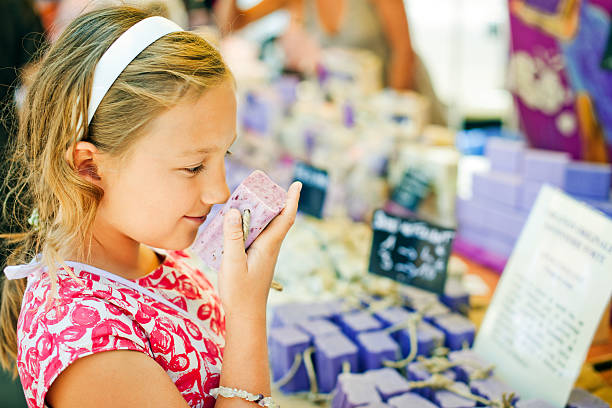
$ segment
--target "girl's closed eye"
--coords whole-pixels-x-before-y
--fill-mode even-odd
[[[194,167],[189,167],[181,169],[191,174],[196,175],[205,170],[206,168],[203,163],[200,164]],[[232,155],[232,152],[228,150],[225,154],[225,157],[228,157]]]

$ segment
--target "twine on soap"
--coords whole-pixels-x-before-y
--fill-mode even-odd
[[[391,334],[399,330],[408,329],[410,341],[410,351],[407,357],[398,361],[385,360],[382,364],[386,367],[398,368],[398,369],[406,367],[409,364],[416,358],[418,349],[417,328],[422,319],[422,315],[420,313],[416,313],[403,322],[390,327],[385,330],[386,333]]]

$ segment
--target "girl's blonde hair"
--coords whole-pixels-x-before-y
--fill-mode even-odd
[[[82,259],[87,259],[91,228],[103,191],[79,176],[65,155],[79,139],[89,141],[101,151],[122,158],[153,117],[174,105],[186,94],[196,95],[231,78],[231,73],[217,50],[202,38],[190,32],[176,32],[163,37],[152,44],[127,66],[102,100],[89,127],[78,125],[86,122],[94,69],[101,56],[120,35],[136,23],[152,15],[139,9],[128,7],[112,7],[91,12],[76,19],[46,53],[19,115],[19,128],[6,182],[10,192],[4,200],[4,215],[23,232],[11,235],[13,249],[7,264],[28,263],[36,254],[41,254],[55,290],[57,265],[65,260],[69,249],[77,248]],[[17,338],[16,327],[25,288],[25,279],[11,281],[4,279],[0,316],[0,366],[16,375]],[[39,213],[38,227],[29,226],[26,219],[35,208]]]

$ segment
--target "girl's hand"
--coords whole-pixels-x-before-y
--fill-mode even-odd
[[[224,250],[221,268],[219,275],[219,288],[220,296],[227,318],[238,316],[243,318],[265,320],[266,303],[279,251],[286,234],[295,221],[301,187],[301,183],[295,182],[289,188],[286,206],[255,240],[246,253],[244,249],[241,214],[236,208],[227,212],[224,217]]]

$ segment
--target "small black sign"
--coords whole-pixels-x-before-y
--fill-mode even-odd
[[[322,218],[322,214],[329,181],[328,171],[311,166],[302,162],[298,162],[295,167],[294,181],[300,181],[303,185],[298,206],[299,211],[318,218]]]
[[[396,203],[411,211],[416,212],[423,199],[429,194],[430,186],[430,179],[428,175],[419,169],[410,169],[405,172],[399,185],[395,189],[392,195],[391,199]]]
[[[601,63],[601,67],[606,70],[612,70],[612,23],[610,26],[610,30],[606,47],[604,52],[603,55]]]
[[[390,278],[401,283],[410,285],[440,294],[444,292],[447,274],[447,267],[455,234],[455,230],[436,226],[422,220],[402,218],[391,215],[381,210],[377,210],[374,214],[372,224],[373,236],[369,267],[369,272]]]

